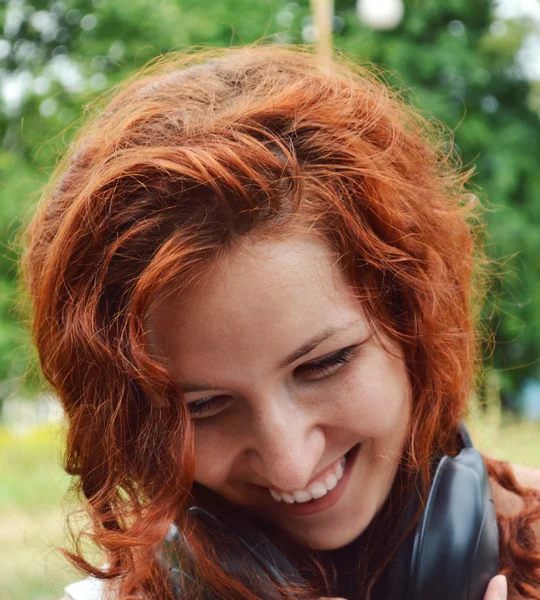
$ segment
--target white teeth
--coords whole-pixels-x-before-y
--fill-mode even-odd
[[[321,482],[315,482],[309,489],[309,490],[313,499],[317,499],[322,497],[328,493],[328,490],[325,485]]]
[[[277,491],[273,489],[269,489],[272,498],[277,502],[283,501],[288,504],[297,503],[304,503],[314,499],[318,499],[324,496],[330,491],[334,489],[339,481],[343,476],[346,463],[345,455],[338,463],[332,473],[328,474],[325,480],[313,483],[309,488],[301,490],[297,490],[291,493]]]
[[[325,483],[328,490],[331,490],[335,488],[337,484],[337,479],[336,475],[332,474],[331,474],[327,476]]]
[[[281,495],[275,491],[271,489],[270,488],[270,493],[272,497],[275,501],[280,502],[282,499]]]
[[[294,491],[293,495],[295,502],[302,503],[306,502],[312,499],[312,496],[310,492],[306,490],[302,490],[298,491]]]

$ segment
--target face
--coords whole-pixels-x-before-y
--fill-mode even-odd
[[[303,545],[317,549],[336,549],[353,540],[366,528],[388,496],[405,440],[409,418],[410,388],[400,347],[389,340],[378,341],[372,334],[360,305],[335,265],[336,259],[324,243],[310,235],[272,241],[253,241],[222,259],[190,293],[164,301],[149,315],[149,339],[153,353],[166,354],[185,393],[195,425],[195,480],[233,503],[265,516]]]

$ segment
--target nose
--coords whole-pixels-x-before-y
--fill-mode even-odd
[[[305,488],[319,468],[325,445],[324,431],[310,411],[296,404],[288,398],[280,398],[264,404],[264,409],[253,414],[250,442],[247,453],[251,468],[255,471],[261,480],[261,484],[282,491],[290,492]]]

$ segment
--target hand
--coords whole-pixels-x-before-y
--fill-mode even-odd
[[[508,589],[506,577],[503,575],[498,575],[492,579],[489,584],[484,597],[484,600],[507,600],[508,594]]]

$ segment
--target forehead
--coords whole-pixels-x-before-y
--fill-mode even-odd
[[[317,237],[306,234],[279,240],[253,240],[218,260],[189,291],[176,296],[172,294],[156,304],[149,316],[149,341],[167,355],[189,348],[191,355],[228,351],[236,355],[249,357],[250,352],[289,350],[291,345],[304,342],[305,338],[330,327],[339,327],[358,316],[361,308],[340,270],[336,257],[329,247]]]
[[[268,310],[277,309],[280,313],[300,302],[305,310],[330,303],[358,305],[351,289],[342,273],[336,257],[328,245],[317,237],[306,234],[279,240],[256,239],[246,242],[239,248],[223,256],[210,266],[190,288],[180,294],[170,293],[160,298],[156,298],[149,311],[147,322],[152,331],[173,317],[178,325],[202,317],[208,318],[231,310],[238,312],[257,306]]]

